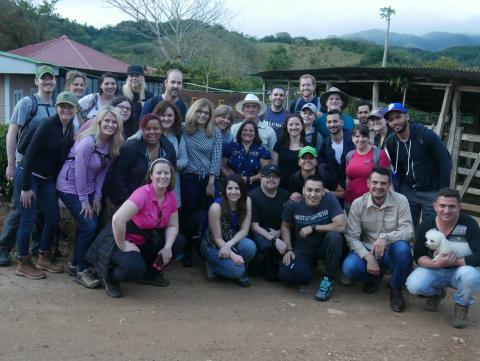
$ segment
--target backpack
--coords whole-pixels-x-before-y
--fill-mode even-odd
[[[108,166],[108,161],[109,163],[110,158],[109,154],[105,154],[99,151],[97,147],[96,141],[94,135],[91,135],[92,139],[93,139],[94,145],[93,153],[98,155],[100,159],[102,168],[104,168]],[[75,160],[75,156],[68,156],[65,161],[73,161]],[[69,164],[69,168],[66,173],[66,180],[70,180],[68,178],[68,174],[70,169],[70,165]]]
[[[24,155],[32,139],[37,127],[39,123],[31,124],[32,119],[35,117],[38,111],[38,107],[39,105],[37,99],[34,95],[30,95],[29,97],[32,103],[32,107],[24,125],[20,129],[17,139],[17,149],[18,153]],[[40,104],[46,107],[51,105],[49,104]]]
[[[376,147],[378,146],[373,146],[373,155],[374,165],[376,168],[379,164],[380,160],[380,148]],[[350,162],[354,154],[355,150],[351,150],[351,151],[347,153],[346,158],[346,162]]]
[[[81,118],[86,120],[87,118],[88,120],[87,116],[90,112],[90,111],[94,109],[98,110],[98,105],[97,107],[98,99],[98,93],[94,93],[94,96],[88,105],[89,106],[85,109],[82,109],[80,113]]]
[[[300,102],[303,98],[298,98],[296,102],[295,101],[294,113],[298,113],[302,110],[301,109],[297,110],[298,106]],[[316,106],[318,111],[321,112],[320,97],[317,97],[317,102]]]

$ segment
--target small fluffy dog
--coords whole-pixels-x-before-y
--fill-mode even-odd
[[[425,235],[426,239],[425,243],[426,247],[432,250],[437,251],[438,254],[434,257],[433,261],[437,261],[436,260],[440,254],[447,254],[451,252],[455,253],[457,258],[462,258],[473,254],[467,242],[453,242],[448,240],[443,233],[435,229],[430,229],[432,230],[427,231]]]

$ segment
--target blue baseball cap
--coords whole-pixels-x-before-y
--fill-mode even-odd
[[[384,118],[388,118],[387,117],[390,112],[396,111],[400,112],[404,114],[408,113],[407,109],[400,103],[390,103],[386,109],[384,114]]]

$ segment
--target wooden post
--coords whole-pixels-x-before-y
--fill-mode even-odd
[[[452,118],[449,131],[447,142],[447,148],[451,155],[452,153],[453,147],[455,140],[455,135],[456,129],[459,123],[460,113],[460,105],[461,93],[459,90],[455,90],[453,98],[452,109]]]
[[[262,79],[262,100],[265,104],[266,94],[266,80],[264,79]]]
[[[460,190],[460,196],[462,199],[469,186],[471,181],[475,174],[480,164],[480,153],[479,153],[472,167],[463,184],[461,189]]]
[[[325,91],[327,91],[332,87],[332,83],[330,82],[326,82],[325,85]]]
[[[286,97],[287,109],[290,109],[290,104],[292,100],[292,84],[291,80],[288,80],[287,85],[287,92]]]
[[[374,109],[378,109],[379,107],[379,84],[378,82],[374,82],[372,88],[372,108]]]
[[[455,189],[456,178],[458,167],[458,161],[461,144],[461,138],[463,130],[463,127],[458,127],[455,133],[455,137],[458,141],[454,143],[454,145],[453,150],[451,155],[452,157],[452,169],[450,179],[450,187],[451,189]]]
[[[441,110],[435,129],[436,134],[440,136],[440,138],[443,138],[443,130],[446,120],[447,115],[450,111],[451,107],[451,99],[454,87],[450,85],[450,86],[446,87],[444,95],[444,97]]]

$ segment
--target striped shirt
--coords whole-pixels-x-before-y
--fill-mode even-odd
[[[213,137],[208,137],[204,129],[197,129],[191,134],[184,130],[184,136],[188,157],[188,164],[184,169],[184,173],[194,173],[203,176],[214,175],[219,176],[220,172],[222,152],[222,138],[221,131],[217,128],[215,128]]]

